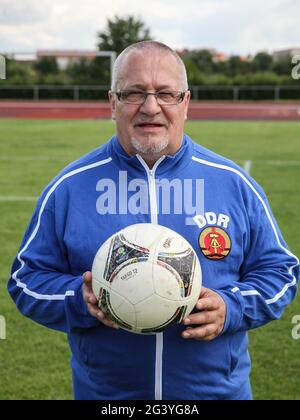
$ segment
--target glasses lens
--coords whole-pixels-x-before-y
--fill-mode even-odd
[[[162,104],[174,104],[178,103],[178,92],[169,92],[161,91],[163,92],[158,92],[157,95],[158,102]]]
[[[122,102],[136,104],[142,104],[144,101],[144,94],[143,92],[129,91],[121,91],[120,94],[120,99]]]

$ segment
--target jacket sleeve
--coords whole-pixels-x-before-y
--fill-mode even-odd
[[[22,314],[47,327],[66,332],[75,329],[87,328],[99,325],[98,321],[89,314],[82,295],[82,275],[73,275],[69,266],[67,251],[64,246],[63,239],[58,237],[55,222],[55,214],[52,209],[45,205],[46,199],[40,199],[26,232],[18,254],[14,260],[8,285],[8,291]]]
[[[292,301],[296,294],[299,277],[299,260],[291,253],[283,239],[266,199],[260,198],[260,201],[249,217],[249,244],[244,251],[244,262],[240,272],[240,280],[217,292],[223,297],[227,307],[226,320],[223,333],[245,331],[259,327],[275,319],[279,319],[287,305]]]

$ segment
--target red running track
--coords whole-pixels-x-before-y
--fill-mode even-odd
[[[253,102],[249,103],[215,102],[191,102],[188,114],[188,119],[193,120],[292,120],[296,120],[300,121],[300,102],[288,103],[257,103]],[[28,102],[22,101],[16,102],[4,101],[0,103],[0,118],[34,118],[57,119],[111,119],[109,103],[99,102],[69,102],[35,101]]]

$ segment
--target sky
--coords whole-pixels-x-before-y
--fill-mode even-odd
[[[107,19],[115,16],[124,17],[131,15],[141,19],[150,30],[151,34],[155,40],[163,42],[176,49],[189,48],[213,48],[227,54],[249,55],[261,51],[273,52],[275,50],[293,47],[300,47],[300,0],[154,0],[148,1],[136,0],[0,0],[0,52],[34,52],[38,49],[95,49],[97,44],[97,32],[105,30]]]

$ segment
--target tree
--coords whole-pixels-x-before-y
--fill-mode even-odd
[[[195,64],[201,73],[210,74],[213,70],[214,65],[213,58],[211,51],[204,49],[200,50],[196,50],[188,51],[185,53],[186,57],[192,60]]]
[[[104,51],[114,51],[118,54],[124,49],[128,46],[133,43],[142,41],[147,40],[151,40],[150,31],[149,29],[145,27],[145,23],[139,19],[133,16],[129,16],[126,18],[121,18],[116,16],[112,19],[108,19],[106,28],[103,32],[99,32],[98,35],[100,41],[98,45],[99,50]]]
[[[7,77],[6,80],[1,80],[1,84],[11,84],[13,85],[22,84],[24,85],[32,83],[34,76],[34,72],[33,72],[31,64],[23,62],[23,63],[18,62],[10,58],[6,58],[6,73]]]
[[[186,68],[189,84],[190,85],[203,85],[205,80],[205,74],[201,73],[201,72],[195,63],[192,59],[185,59],[184,62]]]
[[[258,52],[253,59],[252,64],[254,71],[264,72],[269,71],[271,70],[273,61],[273,57],[267,53],[265,52]]]
[[[250,72],[250,63],[247,61],[242,60],[240,56],[231,56],[227,62],[226,63],[225,71],[227,76],[233,77],[239,74],[245,74],[249,72]]]
[[[292,80],[291,75],[292,68],[293,66],[291,62],[291,58],[283,58],[283,59],[273,62],[272,69],[275,73],[281,76],[287,76],[290,78],[290,82],[293,82],[293,78]]]
[[[66,72],[67,76],[71,79],[72,83],[77,84],[88,84],[91,82],[90,77],[90,68],[91,64],[90,63],[86,58],[83,58],[78,61],[72,62],[67,66]]]
[[[39,72],[39,73],[43,75],[52,74],[57,74],[59,71],[56,59],[55,57],[41,57],[34,65],[35,70]]]

